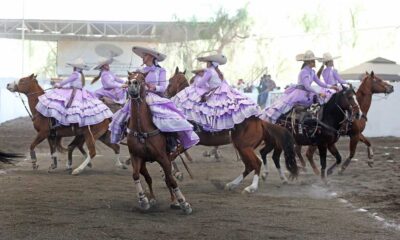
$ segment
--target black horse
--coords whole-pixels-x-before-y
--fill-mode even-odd
[[[359,106],[355,98],[355,91],[351,88],[343,88],[343,90],[332,95],[331,99],[326,104],[322,106],[322,116],[320,119],[316,118],[311,118],[304,120],[299,128],[299,120],[291,118],[294,116],[291,112],[282,116],[278,119],[277,123],[291,131],[297,146],[312,145],[317,146],[319,150],[321,167],[321,176],[322,180],[326,181],[326,163],[327,149],[336,158],[336,162],[328,169],[331,173],[336,166],[340,164],[342,160],[341,156],[335,145],[339,138],[341,129],[343,126],[351,122],[352,113],[356,111],[359,112]],[[266,155],[272,150],[268,149],[261,149],[260,151],[264,164],[266,163]],[[315,173],[319,175],[319,172],[311,158],[310,163],[313,168]],[[274,162],[279,161],[279,156],[274,155]]]

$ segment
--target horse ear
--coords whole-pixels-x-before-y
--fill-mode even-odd
[[[347,87],[345,85],[341,84],[343,90],[347,90]]]
[[[179,72],[179,67],[177,66],[175,70],[175,74],[178,74]]]
[[[37,75],[33,74],[33,76],[36,80],[37,76]]]
[[[374,77],[374,71],[371,71],[371,77]]]
[[[185,76],[186,72],[186,68],[183,73]]]
[[[29,77],[29,78],[33,78],[34,77],[34,73],[32,73]]]
[[[368,71],[366,71],[366,75],[369,75]]]
[[[132,75],[132,72],[127,71],[128,76]]]

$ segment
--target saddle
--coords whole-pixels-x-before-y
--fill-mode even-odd
[[[103,97],[99,99],[110,109],[113,114],[119,110],[124,106],[115,102],[110,98],[106,97]]]

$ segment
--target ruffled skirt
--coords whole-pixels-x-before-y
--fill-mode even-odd
[[[39,97],[39,101],[35,108],[44,116],[54,118],[62,125],[67,126],[71,124],[79,124],[79,127],[97,124],[101,122],[105,119],[111,118],[113,114],[106,105],[102,102],[92,93],[84,89],[76,89],[75,96],[71,104],[68,108],[67,105],[70,100],[73,89],[64,89],[55,89],[46,93]]]

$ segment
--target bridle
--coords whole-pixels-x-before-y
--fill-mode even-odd
[[[133,96],[129,93],[129,89],[128,92],[128,97],[136,103],[137,107],[137,113],[136,111],[137,116],[136,121],[137,119],[137,131],[132,130],[128,128],[127,129],[127,133],[132,135],[138,139],[140,143],[144,144],[146,147],[146,139],[160,134],[161,133],[159,129],[155,129],[155,130],[149,132],[145,132],[141,131],[141,127],[140,114],[140,106],[143,102],[144,101],[142,98],[141,94],[141,90],[142,84],[139,84],[137,79],[133,79],[136,82],[135,84],[138,84],[137,88],[137,92],[138,92],[137,96]],[[128,80],[132,80],[132,79],[130,79]],[[134,83],[129,83],[132,84]]]

